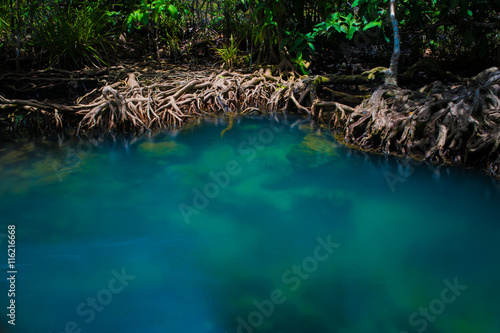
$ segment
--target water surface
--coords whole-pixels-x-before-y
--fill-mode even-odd
[[[498,215],[500,187],[480,171],[440,167],[367,154],[343,147],[331,137],[306,123],[290,125],[295,121],[270,122],[262,119],[242,119],[221,137],[224,126],[208,122],[180,133],[164,133],[135,140],[108,140],[98,144],[68,139],[64,143],[28,142],[0,146],[0,243],[1,276],[7,275],[7,225],[16,225],[16,327],[6,324],[8,282],[1,280],[2,332],[193,332],[345,332],[500,332],[500,231]]]

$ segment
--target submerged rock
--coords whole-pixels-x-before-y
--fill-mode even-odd
[[[168,155],[172,155],[180,157],[181,156],[186,156],[189,152],[189,147],[183,144],[178,143],[174,141],[168,141],[164,142],[144,142],[138,146],[138,151],[150,157],[164,157]]]
[[[338,145],[327,138],[316,134],[311,133],[305,136],[304,140],[300,144],[294,145],[287,155],[287,159],[291,162],[294,167],[301,168],[314,168],[330,162],[339,156],[337,149]]]
[[[4,155],[0,157],[0,164],[3,165],[7,165],[17,163],[26,160],[28,157],[24,152],[15,150],[16,151],[10,151]]]

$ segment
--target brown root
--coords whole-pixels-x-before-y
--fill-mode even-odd
[[[438,81],[416,91],[401,89],[394,86],[380,86],[369,95],[353,96],[333,90],[336,100],[322,100],[317,95],[318,86],[337,82],[374,82],[374,72],[380,73],[384,70],[380,68],[364,76],[343,77],[333,76],[311,77],[273,76],[270,69],[249,73],[223,71],[215,73],[210,71],[159,71],[154,73],[119,69],[116,75],[105,74],[108,80],[102,80],[103,86],[77,100],[76,105],[64,105],[44,101],[0,98],[0,112],[9,113],[10,128],[12,132],[20,131],[24,126],[31,133],[52,133],[68,128],[69,118],[77,123],[77,133],[138,132],[184,126],[189,120],[205,114],[222,115],[231,119],[236,115],[257,111],[265,113],[296,112],[325,123],[338,133],[347,144],[378,153],[415,156],[436,163],[445,163],[484,168],[496,177],[500,177],[500,69],[492,68],[459,83],[446,85]],[[359,105],[354,107],[339,103],[349,101]]]
[[[293,77],[273,76],[270,69],[247,74],[227,71],[208,74],[204,71],[179,73],[171,72],[151,76],[147,73],[133,72],[124,73],[127,79],[105,85],[97,91],[77,99],[78,105],[68,106],[33,100],[10,100],[0,96],[0,108],[30,108],[31,112],[38,112],[42,116],[49,116],[56,120],[57,127],[62,123],[61,116],[56,112],[61,112],[66,116],[80,118],[76,133],[88,133],[95,130],[99,132],[139,132],[164,128],[178,128],[184,125],[188,119],[205,114],[236,114],[253,109],[275,112],[294,109],[309,115],[310,110],[297,101],[297,97],[311,107],[311,102],[306,101],[304,97],[308,93],[309,83]],[[88,101],[93,96],[93,100]]]
[[[331,128],[343,133],[344,140],[363,149],[386,154],[421,156],[435,163],[446,163],[485,168],[496,177],[500,177],[500,71],[496,68],[492,68],[461,84],[447,87],[436,81],[430,88],[415,92],[387,86],[381,86],[373,94],[371,98],[367,99],[350,113],[337,108],[330,121]]]

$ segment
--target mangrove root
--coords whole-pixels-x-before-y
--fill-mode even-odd
[[[270,70],[262,71],[248,74],[227,71],[216,73],[198,72],[180,73],[170,72],[152,77],[146,73],[126,73],[126,79],[107,84],[96,91],[77,99],[77,105],[62,105],[34,100],[12,100],[0,96],[0,110],[17,108],[19,114],[23,108],[29,108],[29,112],[40,117],[50,117],[54,126],[60,126],[60,117],[53,117],[58,111],[63,116],[78,118],[77,133],[87,133],[94,130],[101,132],[142,132],[154,129],[182,127],[188,119],[205,114],[245,113],[257,109],[270,112],[276,112],[294,109],[306,114],[310,114],[311,98],[311,81],[298,79],[292,76],[288,78],[273,76]]]
[[[330,122],[331,128],[340,132],[346,142],[364,149],[380,153],[401,155],[406,154],[438,163],[445,163],[483,168],[496,177],[500,177],[500,69],[491,68],[460,84],[446,86],[437,81],[422,91],[411,91],[389,86],[380,86],[374,93],[351,112],[336,108]]]
[[[370,95],[353,96],[323,87],[333,95],[334,100],[321,100],[317,95],[318,86],[336,82],[338,76],[295,77],[273,76],[270,69],[252,73],[196,71],[169,71],[157,72],[120,70],[120,79],[106,71],[108,80],[103,79],[104,84],[76,100],[76,105],[67,105],[35,100],[10,99],[0,96],[0,113],[8,114],[2,121],[8,121],[12,132],[28,129],[29,134],[60,132],[72,120],[78,133],[141,132],[166,128],[179,128],[192,118],[207,114],[223,115],[231,120],[235,115],[258,111],[267,113],[286,112],[297,112],[324,122],[329,120],[329,125],[346,143],[362,149],[385,154],[407,155],[437,163],[446,163],[483,168],[496,177],[500,177],[500,69],[491,68],[469,79],[463,79],[458,83],[446,85],[438,81],[416,91],[381,85]],[[372,82],[385,71],[382,67],[353,78],[352,82]],[[339,102],[347,102],[359,105],[352,107]],[[340,77],[344,83],[347,77]]]

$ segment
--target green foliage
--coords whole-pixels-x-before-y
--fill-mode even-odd
[[[39,50],[38,56],[40,61],[51,65],[59,65],[72,64],[78,66],[81,64],[97,66],[101,64],[106,64],[109,57],[109,52],[113,50],[112,36],[108,29],[109,23],[109,16],[104,12],[98,9],[90,7],[82,8],[75,8],[70,6],[67,10],[47,14],[38,20],[35,26],[35,32],[32,42],[34,47]]]
[[[128,15],[126,22],[127,31],[131,32],[134,28],[139,29],[147,27],[151,21],[158,25],[163,20],[167,20],[170,18],[174,20],[179,20],[179,11],[177,6],[172,1],[166,0],[155,0],[149,4],[147,0],[143,0],[138,6],[138,8]]]
[[[212,2],[212,10],[208,13],[211,18],[209,24],[208,23],[209,28],[222,31],[226,34],[230,32],[232,34],[239,29],[242,24],[245,25],[245,21],[249,19],[243,14],[249,10],[248,1],[240,0],[221,0],[213,1],[207,0],[207,2]]]
[[[430,49],[435,54],[449,55],[461,52],[471,53],[480,58],[485,57],[489,51],[493,50],[497,42],[495,37],[499,34],[500,24],[498,14],[500,3],[496,0],[492,1],[480,0],[445,0],[441,1],[413,0],[400,0],[399,4],[398,19],[402,30],[412,32],[425,30],[425,35],[421,32],[422,38],[413,40],[411,47],[419,49],[423,54],[423,50]],[[374,27],[383,28],[387,15],[386,9],[388,0],[355,0],[352,5],[357,11],[364,24],[364,30]]]
[[[310,65],[311,60],[315,53],[314,38],[313,34],[309,33],[305,34],[296,29],[289,31],[285,31],[286,36],[282,41],[280,47],[281,50],[286,50],[287,54],[291,56],[291,62],[304,74],[309,74],[308,69]]]
[[[268,0],[266,1],[254,1],[252,2],[255,7],[253,14],[253,19],[256,25],[254,36],[254,41],[256,45],[260,45],[260,56],[270,62],[279,62],[283,57],[287,57],[296,67],[297,69],[306,74],[312,57],[315,53],[314,38],[312,32],[307,28],[306,15],[304,1],[284,1]]]
[[[291,58],[291,62],[305,75],[308,75],[309,73],[308,69],[310,65],[310,62],[303,58],[303,56],[302,52],[298,51],[295,58]]]
[[[255,37],[257,42],[264,43],[262,42],[270,41],[275,42],[274,38],[277,35],[279,26],[275,19],[275,15],[274,13],[278,12],[279,5],[275,2],[271,2],[271,6],[268,6],[268,2],[262,2],[258,4],[258,5],[254,13],[254,20],[261,20]]]
[[[165,44],[165,49],[168,54],[170,57],[175,58],[179,56],[181,52],[180,47],[181,41],[180,39],[177,35],[173,34],[169,34],[167,30],[164,35],[164,37],[161,37],[161,41]]]
[[[118,3],[105,0],[35,0],[0,1],[0,51],[5,59],[17,56],[35,56],[39,64],[60,66],[75,65],[97,65],[110,62],[119,38],[130,48],[147,54],[155,48],[159,57],[161,49],[175,57],[186,50],[186,30],[195,24],[197,34],[204,34],[211,39],[225,37],[228,44],[226,56],[231,55],[235,42],[229,43],[229,36],[233,35],[234,40],[244,41],[249,54],[262,63],[278,63],[285,57],[292,61],[301,72],[307,72],[307,67],[318,47],[355,48],[359,46],[360,37],[369,36],[369,43],[383,43],[383,36],[389,43],[392,32],[387,16],[388,0],[354,0],[350,2],[338,0],[198,0],[125,0]],[[398,17],[401,30],[407,40],[403,40],[403,47],[410,48],[419,56],[430,50],[432,55],[449,57],[461,55],[476,59],[493,55],[493,50],[498,49],[500,31],[500,0],[399,0]],[[192,45],[198,37],[190,35]]]
[[[314,37],[312,33],[305,34],[295,29],[289,31],[285,31],[286,37],[282,40],[281,49],[288,45],[287,51],[291,53],[297,51],[302,52],[308,48],[314,53],[315,49],[313,42],[314,42]]]
[[[8,20],[8,16],[1,15],[0,18],[0,50],[5,45],[8,39],[8,35],[10,30],[10,26],[7,20]]]
[[[127,16],[125,22],[126,32],[131,33],[139,31],[146,31],[148,34],[148,42],[150,46],[154,45],[159,58],[159,45],[163,44],[168,54],[173,58],[177,58],[181,51],[180,47],[181,41],[181,28],[190,14],[190,11],[187,2],[175,0],[155,0],[151,2],[147,0],[142,0]]]
[[[236,64],[238,57],[238,47],[239,43],[235,44],[233,36],[231,36],[230,40],[230,44],[225,46],[221,48],[216,48],[216,51],[219,56],[222,60],[225,68],[231,68]]]
[[[352,13],[346,14],[348,15],[343,15],[337,12],[329,16],[329,18],[325,21],[316,25],[314,28],[314,36],[326,36],[328,39],[332,34],[337,33],[345,34],[346,38],[349,40],[351,40],[356,32],[359,31],[362,22],[357,19]],[[375,25],[371,22],[372,26]]]

